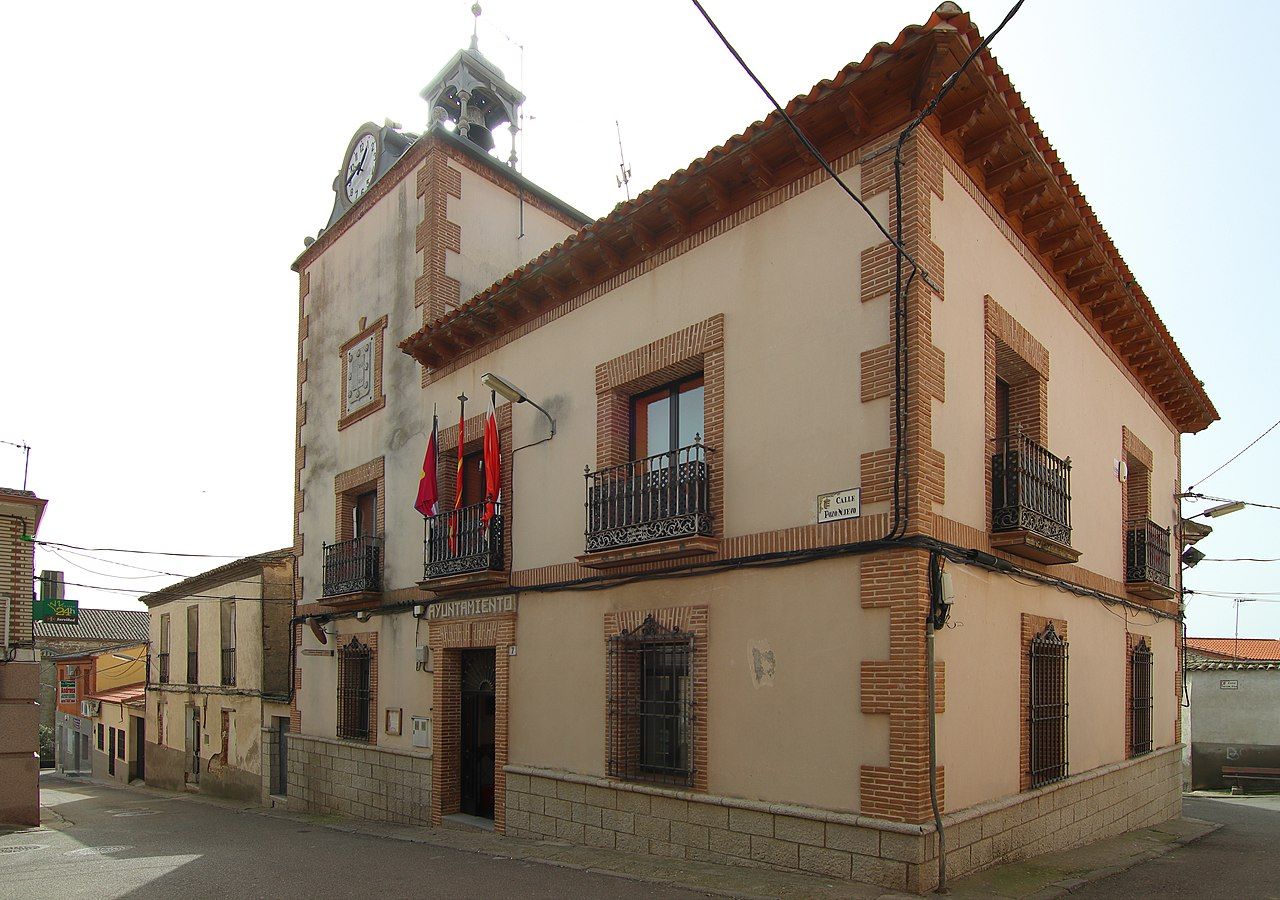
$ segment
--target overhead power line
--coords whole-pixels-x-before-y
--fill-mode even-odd
[[[1188,488],[1189,492],[1202,483],[1217,474],[1241,456],[1279,426],[1280,426],[1280,419],[1276,419],[1278,420],[1265,430],[1258,437],[1251,441],[1242,449],[1207,475],[1193,483]]]
[[[191,558],[212,558],[239,559],[243,554],[219,554],[131,549],[108,547],[88,547],[61,542],[42,540],[27,536],[23,536],[31,543],[41,546],[58,547],[75,550],[102,552],[111,552]]]

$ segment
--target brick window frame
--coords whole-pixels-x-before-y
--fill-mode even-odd
[[[1031,695],[1030,650],[1032,640],[1044,632],[1047,626],[1052,624],[1055,632],[1064,641],[1068,640],[1067,620],[1022,613],[1019,649],[1020,667],[1020,718],[1019,789],[1024,792],[1032,789],[1031,774],[1031,731],[1030,727]],[[1070,691],[1068,683],[1066,696],[1069,703]]]
[[[340,407],[340,415],[337,428],[341,431],[385,407],[386,401],[383,385],[384,339],[388,318],[384,315],[366,327],[364,318],[361,319],[360,331],[341,345],[339,352],[341,373],[339,389]],[[373,370],[373,399],[353,411],[348,412],[346,390],[348,371],[348,352],[354,347],[370,337],[374,337],[372,366]]]
[[[495,406],[499,435],[502,485],[501,492],[504,540],[504,569],[508,571],[512,569],[514,505],[512,418],[512,403],[503,401]],[[454,424],[439,429],[437,436],[438,445],[437,462],[437,483],[439,487],[439,508],[442,513],[452,509],[456,492],[457,450],[460,430],[455,420]],[[483,412],[463,419],[466,438],[463,449],[464,455],[482,451],[484,423],[487,416],[487,402]]]
[[[719,314],[598,365],[595,374],[597,413],[596,469],[631,463],[632,398],[670,383],[701,373],[704,379],[704,424],[703,443],[711,452],[710,508],[713,532],[717,538],[723,535],[724,478],[726,453],[724,427],[725,394],[724,315]]]
[[[354,511],[357,497],[370,491],[376,491],[376,533],[382,536],[385,532],[385,457],[379,457],[361,465],[335,475],[335,541],[351,540],[354,536]]]
[[[628,747],[628,736],[617,730],[626,727],[625,719],[609,715],[609,673],[611,661],[609,653],[610,640],[626,632],[634,632],[650,618],[667,631],[677,631],[693,635],[693,650],[689,662],[692,693],[692,708],[690,720],[689,761],[691,769],[688,790],[706,792],[708,781],[708,606],[688,606],[657,609],[620,611],[607,613],[604,618],[604,651],[602,655],[606,677],[604,754],[604,771],[609,772],[617,770],[608,757],[610,747]]]
[[[378,632],[361,632],[339,636],[337,640],[336,662],[338,683],[341,684],[343,676],[343,660],[342,649],[355,643],[362,644],[368,648],[369,673],[367,722],[368,738],[353,738],[344,736],[343,709],[341,697],[337,699],[337,712],[335,720],[335,735],[341,739],[350,740],[376,745],[378,736]]]
[[[1151,519],[1151,472],[1153,468],[1153,452],[1126,426],[1121,427],[1121,458],[1126,463],[1128,470],[1127,480],[1121,485],[1121,561],[1127,558],[1127,534],[1130,522],[1135,519]],[[1123,580],[1128,573],[1122,573]]]
[[[992,478],[990,458],[995,451],[997,439],[1004,436],[997,434],[997,378],[1009,384],[1009,422],[1011,431],[1020,431],[1045,448],[1048,443],[1048,403],[1049,355],[1047,349],[988,294],[984,299],[984,403],[985,437],[984,454],[986,522],[990,524],[992,513]]]

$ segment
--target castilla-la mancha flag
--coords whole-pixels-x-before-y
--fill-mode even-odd
[[[426,450],[420,480],[415,507],[425,518],[438,515],[439,490],[437,476],[438,448],[437,433],[437,417],[433,416],[433,427]]]
[[[482,518],[487,536],[490,526],[501,500],[501,489],[502,477],[498,425],[496,420],[495,395],[491,392],[490,402],[485,422],[483,438],[483,465],[485,484],[485,505]]]

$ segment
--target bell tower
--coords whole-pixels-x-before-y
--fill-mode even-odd
[[[429,125],[442,121],[452,122],[458,135],[470,141],[487,153],[496,148],[494,130],[506,124],[511,136],[511,149],[507,164],[514,167],[517,161],[515,139],[519,129],[519,109],[525,99],[523,94],[506,81],[502,71],[480,53],[474,25],[469,48],[458,52],[453,58],[420,93],[431,109]],[[482,9],[477,2],[470,8],[477,24]]]

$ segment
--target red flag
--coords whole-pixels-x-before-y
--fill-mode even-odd
[[[485,423],[483,442],[483,461],[485,484],[485,505],[482,517],[486,535],[488,535],[491,521],[501,500],[501,465],[498,427],[496,419],[495,393],[491,391],[490,403]]]
[[[451,554],[457,554],[458,548],[459,516],[457,512],[462,506],[463,496],[463,477],[465,434],[465,396],[460,396],[460,407],[457,452],[454,507],[455,512],[449,516],[449,545]]]
[[[437,474],[438,451],[437,428],[438,419],[433,414],[433,425],[426,450],[422,469],[415,507],[424,517],[431,517],[438,514],[439,488]]]

